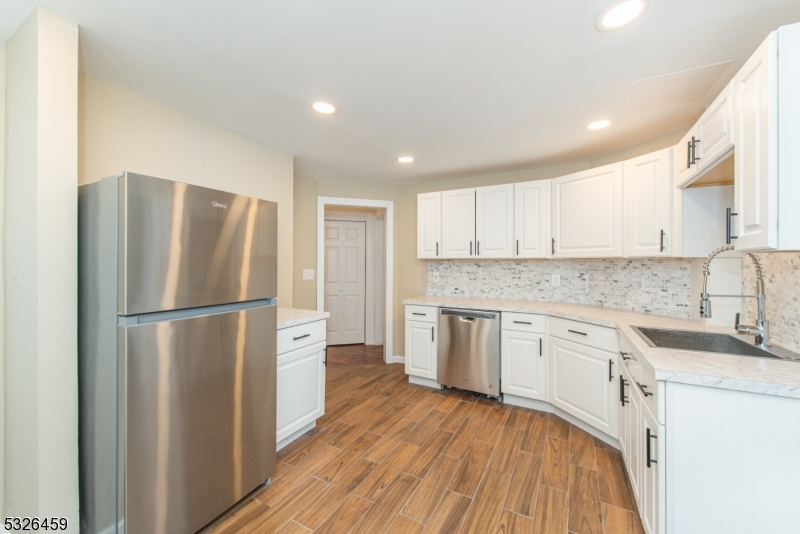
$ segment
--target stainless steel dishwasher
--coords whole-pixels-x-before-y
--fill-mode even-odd
[[[495,312],[442,308],[439,315],[438,364],[437,381],[443,385],[485,394],[494,397],[500,396],[500,312]]]

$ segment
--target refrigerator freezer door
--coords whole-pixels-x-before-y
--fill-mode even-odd
[[[121,327],[122,348],[125,352],[127,397],[126,472],[124,525],[127,533],[193,534],[269,478],[275,470],[276,430],[276,306],[269,306],[199,317]]]
[[[119,314],[126,315],[189,308],[277,297],[277,203],[167,180],[126,173],[119,181],[120,236],[121,240]]]

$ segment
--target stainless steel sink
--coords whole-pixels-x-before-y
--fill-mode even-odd
[[[649,346],[682,350],[721,353],[752,357],[796,361],[800,360],[800,355],[779,347],[770,347],[767,351],[750,343],[744,339],[733,335],[690,331],[649,328],[643,327],[632,327]]]

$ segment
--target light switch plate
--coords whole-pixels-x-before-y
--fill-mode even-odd
[[[552,278],[551,280],[552,286],[560,286],[560,274],[552,274]]]
[[[304,269],[303,272],[303,280],[313,280],[314,278],[314,269]]]

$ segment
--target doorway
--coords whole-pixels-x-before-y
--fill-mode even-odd
[[[403,362],[393,355],[392,333],[393,279],[392,271],[393,253],[393,201],[388,201],[319,197],[317,219],[317,310],[332,313],[328,323],[328,344],[333,346],[345,344],[362,343],[372,351],[380,351],[386,363]],[[361,292],[362,282],[358,272],[363,268],[365,289]],[[361,228],[363,228],[363,248],[364,260],[361,260]]]
[[[327,322],[327,345],[336,345],[365,344],[366,288],[366,221],[336,220],[336,213],[326,213],[325,228],[325,259],[324,286],[325,310],[331,314]]]

